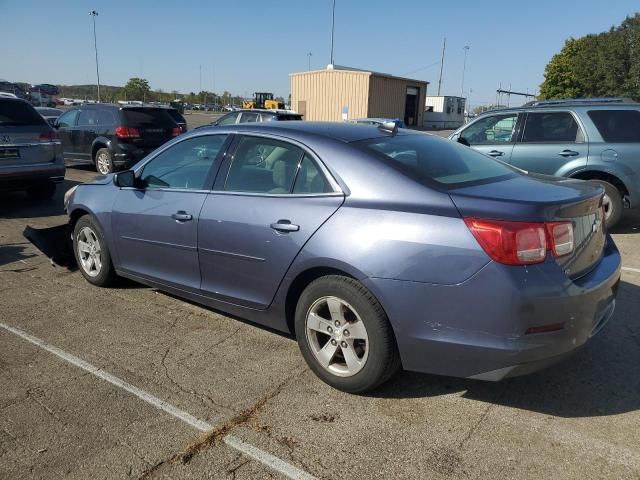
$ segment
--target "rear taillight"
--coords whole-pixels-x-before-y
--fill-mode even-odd
[[[172,129],[172,136],[174,136],[174,137],[179,135],[183,132],[182,131],[180,127],[176,127]]]
[[[59,136],[57,132],[52,130],[53,131],[47,131],[40,134],[39,139],[42,142],[49,142],[57,140],[59,140]]]
[[[115,127],[115,133],[116,137],[123,139],[129,139],[140,138],[140,131],[136,128],[123,126]]]
[[[464,220],[468,228],[485,251],[492,259],[500,263],[511,265],[522,265],[539,263],[545,261],[547,250],[550,249],[556,258],[571,253],[574,247],[573,234],[573,228],[571,222],[556,222],[540,223],[520,222],[469,218]]]

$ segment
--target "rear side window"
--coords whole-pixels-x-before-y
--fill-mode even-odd
[[[97,111],[93,109],[87,109],[85,110],[81,110],[79,115],[77,124],[80,126],[90,126],[97,125]]]
[[[116,123],[115,115],[112,110],[101,109],[96,111],[97,123],[99,125],[112,125]]]
[[[249,112],[243,112],[241,115],[240,119],[240,123],[251,123],[258,122],[258,115],[257,113]]]
[[[302,116],[300,115],[285,114],[281,114],[277,116],[277,120],[280,121],[291,121],[302,120]]]
[[[636,110],[594,110],[587,113],[595,125],[605,142],[620,143],[633,143],[640,142],[640,111]]]
[[[184,118],[177,110],[173,109],[167,109],[167,111],[172,118],[176,123],[186,123],[185,119]]]
[[[0,125],[5,126],[43,125],[47,123],[42,116],[30,105],[22,101],[0,101]]]
[[[306,153],[300,165],[296,178],[293,191],[294,194],[316,194],[329,193],[333,191],[327,180],[315,163]]]
[[[428,185],[435,183],[443,187],[455,188],[471,184],[484,183],[510,178],[516,175],[515,171],[504,164],[456,142],[437,138],[424,134],[378,138],[355,142],[376,155],[390,165],[403,173],[408,177]]]
[[[121,110],[123,119],[126,125],[130,127],[140,127],[153,126],[159,128],[173,128],[175,123],[169,114],[166,109],[154,108],[124,108]]]
[[[584,137],[577,123],[571,114],[567,112],[535,112],[528,113],[524,130],[523,143],[574,143],[584,141]]]

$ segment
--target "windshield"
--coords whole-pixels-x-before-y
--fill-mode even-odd
[[[41,125],[45,123],[44,118],[36,112],[34,108],[25,102],[21,101],[0,101],[0,125],[5,126]]]
[[[487,183],[517,176],[514,169],[500,162],[453,141],[437,138],[431,135],[423,134],[401,135],[364,140],[355,143],[374,153],[385,160],[389,164],[415,180],[429,184],[435,183],[442,187],[455,188],[472,184]]]

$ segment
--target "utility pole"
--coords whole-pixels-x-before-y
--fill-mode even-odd
[[[333,0],[332,17],[331,39],[331,47],[330,60],[330,64],[333,65],[334,63],[334,38],[335,16],[335,10],[336,0]]]
[[[94,45],[96,65],[97,85],[97,102],[100,102],[100,83],[98,57],[97,45],[96,28],[95,17],[98,16],[98,12],[94,10],[88,13],[92,17],[93,23]]]
[[[312,52],[308,52],[307,54],[308,58],[308,71],[310,71],[311,64],[311,60]]]
[[[466,67],[467,54],[470,48],[467,44],[466,46],[463,47],[464,53],[463,69],[462,74],[461,95],[461,97],[464,97],[464,79]]]
[[[200,63],[199,68],[199,93],[203,92],[202,91],[202,66]],[[202,102],[202,97],[200,99]]]
[[[437,96],[440,96],[442,79],[443,69],[445,55],[446,43],[446,36],[443,41],[442,55],[441,57],[440,72],[438,84],[438,87]]]

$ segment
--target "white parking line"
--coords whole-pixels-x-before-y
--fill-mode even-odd
[[[637,273],[640,273],[640,269],[628,267],[624,267],[624,266],[620,268],[624,271],[629,271]]]
[[[128,392],[159,409],[181,420],[199,431],[205,432],[213,429],[213,425],[201,420],[145,391],[140,389],[85,361],[50,344],[18,328],[10,326],[0,322],[0,327],[74,365]],[[236,437],[229,435],[223,439],[226,444],[255,460],[277,471],[294,480],[313,480],[315,477],[267,452],[247,443]]]

